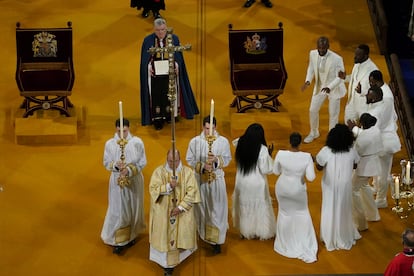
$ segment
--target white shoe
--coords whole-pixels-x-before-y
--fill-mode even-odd
[[[311,133],[306,137],[305,136],[304,143],[311,143],[312,141],[320,136],[319,132],[315,134]]]

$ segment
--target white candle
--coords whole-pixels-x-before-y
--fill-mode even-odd
[[[211,137],[213,134],[213,126],[214,110],[214,100],[212,99],[211,98],[210,114],[210,119],[209,134]]]
[[[400,195],[399,186],[399,179],[397,176],[395,179],[395,199],[399,199]]]
[[[125,138],[123,136],[123,130],[124,126],[123,125],[123,114],[122,105],[122,101],[119,101],[119,110],[120,126],[120,137],[121,139]]]
[[[406,184],[409,184],[410,182],[410,165],[411,161],[409,160],[407,161],[406,170]]]

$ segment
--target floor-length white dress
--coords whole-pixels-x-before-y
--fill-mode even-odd
[[[299,151],[297,152],[285,150],[280,150],[275,157],[273,173],[280,175],[276,183],[275,191],[279,206],[277,219],[276,234],[276,238],[274,244],[274,250],[281,255],[291,258],[297,258],[307,263],[315,262],[317,258],[318,245],[313,224],[308,207],[307,187],[305,182],[305,178],[310,181],[315,180],[315,173],[313,160],[309,153]]]
[[[262,145],[257,162],[256,168],[247,174],[242,174],[238,168],[236,175],[235,188],[232,196],[233,202],[232,214],[234,227],[239,230],[241,235],[245,238],[250,239],[256,238],[261,240],[272,239],[275,235],[275,217],[268,185],[267,174],[272,174],[273,162],[266,146]]]
[[[356,151],[352,147],[349,152],[333,153],[329,147],[324,146],[316,156],[316,160],[318,164],[324,167],[322,182],[322,207],[321,214],[320,237],[325,244],[328,251],[343,249],[349,250],[361,236],[358,231],[354,223],[352,213],[352,176],[354,164],[358,163],[360,158]]]

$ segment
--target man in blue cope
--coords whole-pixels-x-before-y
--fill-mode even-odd
[[[142,125],[148,125],[153,124],[156,130],[161,129],[165,122],[171,121],[170,102],[168,98],[169,84],[169,73],[164,69],[168,68],[168,52],[159,52],[151,54],[147,51],[152,47],[157,47],[162,48],[167,46],[167,29],[166,20],[159,18],[154,21],[154,33],[144,38],[141,51],[140,78],[141,110],[141,121]],[[174,113],[174,117],[180,115],[188,119],[193,119],[194,115],[199,113],[199,112],[188,77],[182,52],[177,51],[174,53],[175,67],[175,77],[176,101]],[[172,33],[173,45],[177,46],[180,45],[179,38]]]

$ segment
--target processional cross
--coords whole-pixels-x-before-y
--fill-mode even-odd
[[[166,53],[168,54],[168,74],[169,76],[168,93],[167,95],[170,102],[171,124],[171,138],[172,148],[171,146],[173,162],[172,169],[172,177],[176,179],[176,166],[175,162],[176,158],[175,127],[175,103],[177,98],[176,81],[175,61],[174,56],[175,52],[180,52],[191,49],[191,45],[188,44],[184,46],[180,45],[173,45],[173,32],[172,28],[167,29],[166,46],[162,47],[152,47],[147,51],[152,54],[159,53],[163,54]],[[175,209],[177,200],[176,199],[175,192],[173,192],[173,204]],[[171,216],[170,222],[173,226],[175,224],[176,218]]]
[[[181,45],[173,45],[173,32],[172,28],[168,28],[167,33],[166,42],[166,46],[162,47],[158,47],[158,45],[149,49],[148,52],[152,54],[159,53],[163,54],[168,52],[168,65],[169,69],[168,72],[169,78],[168,93],[167,95],[170,102],[171,124],[171,140],[172,144],[173,166],[173,177],[177,176],[176,175],[175,170],[175,152],[176,148],[175,143],[175,103],[177,98],[176,83],[176,79],[175,62],[174,55],[176,52],[180,52],[191,49],[191,45],[188,44],[183,46]]]

